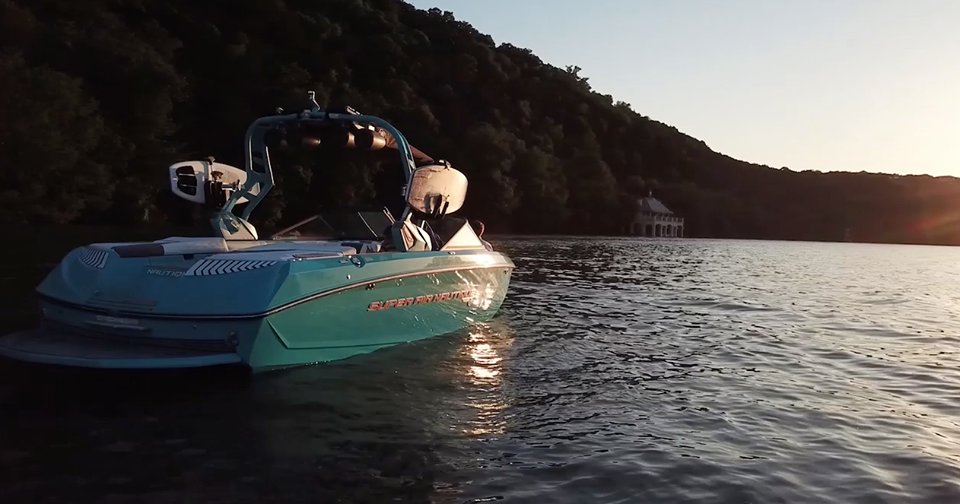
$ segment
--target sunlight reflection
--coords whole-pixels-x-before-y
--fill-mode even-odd
[[[462,431],[469,435],[475,436],[504,433],[506,425],[503,413],[507,405],[503,391],[502,368],[503,359],[502,354],[512,346],[513,338],[487,325],[478,325],[470,333],[464,349],[465,359],[465,373],[470,389],[465,405],[475,411],[476,416]]]
[[[479,285],[471,292],[469,297],[464,300],[472,307],[485,310],[489,309],[492,304],[497,292],[495,287],[489,284],[483,286]]]

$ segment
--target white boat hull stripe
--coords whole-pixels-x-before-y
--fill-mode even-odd
[[[78,258],[80,262],[86,266],[97,269],[103,269],[107,261],[109,253],[105,251],[88,247],[84,247],[80,249]]]
[[[279,261],[271,260],[244,260],[222,259],[203,259],[195,264],[186,272],[185,276],[207,276],[225,274],[254,270],[275,265]]]

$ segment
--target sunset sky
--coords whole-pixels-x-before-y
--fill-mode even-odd
[[[531,49],[546,62],[557,66],[578,65],[595,90],[632,104],[634,110],[705,141],[712,149],[742,160],[792,169],[867,171],[960,176],[960,1],[952,0],[722,0],[412,0],[418,8],[440,7],[493,37],[497,43],[507,42]]]

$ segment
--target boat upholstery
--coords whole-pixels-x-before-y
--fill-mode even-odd
[[[432,242],[430,237],[424,230],[412,223],[410,216],[408,218],[394,223],[390,228],[390,233],[397,250],[404,252],[411,252],[428,251],[432,250]]]

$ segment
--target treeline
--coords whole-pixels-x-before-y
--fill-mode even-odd
[[[172,162],[210,155],[237,166],[242,164],[241,140],[250,121],[279,107],[303,109],[306,90],[315,90],[320,105],[347,106],[391,120],[422,151],[450,161],[471,179],[465,214],[485,220],[491,232],[618,234],[633,216],[637,199],[651,191],[686,220],[686,236],[828,240],[842,240],[846,230],[858,241],[960,244],[960,179],[851,173],[795,172],[742,162],[715,152],[702,142],[632,110],[630,105],[593,90],[578,67],[558,68],[544,63],[531,51],[493,40],[447,12],[420,10],[396,0],[0,0],[0,185],[0,220],[10,224],[186,222],[197,218],[188,204],[169,195],[165,167]],[[267,227],[298,218],[322,205],[350,205],[395,198],[397,190],[376,182],[382,168],[376,164],[353,164],[330,173],[307,162],[277,170],[282,183],[254,215],[256,224]]]

